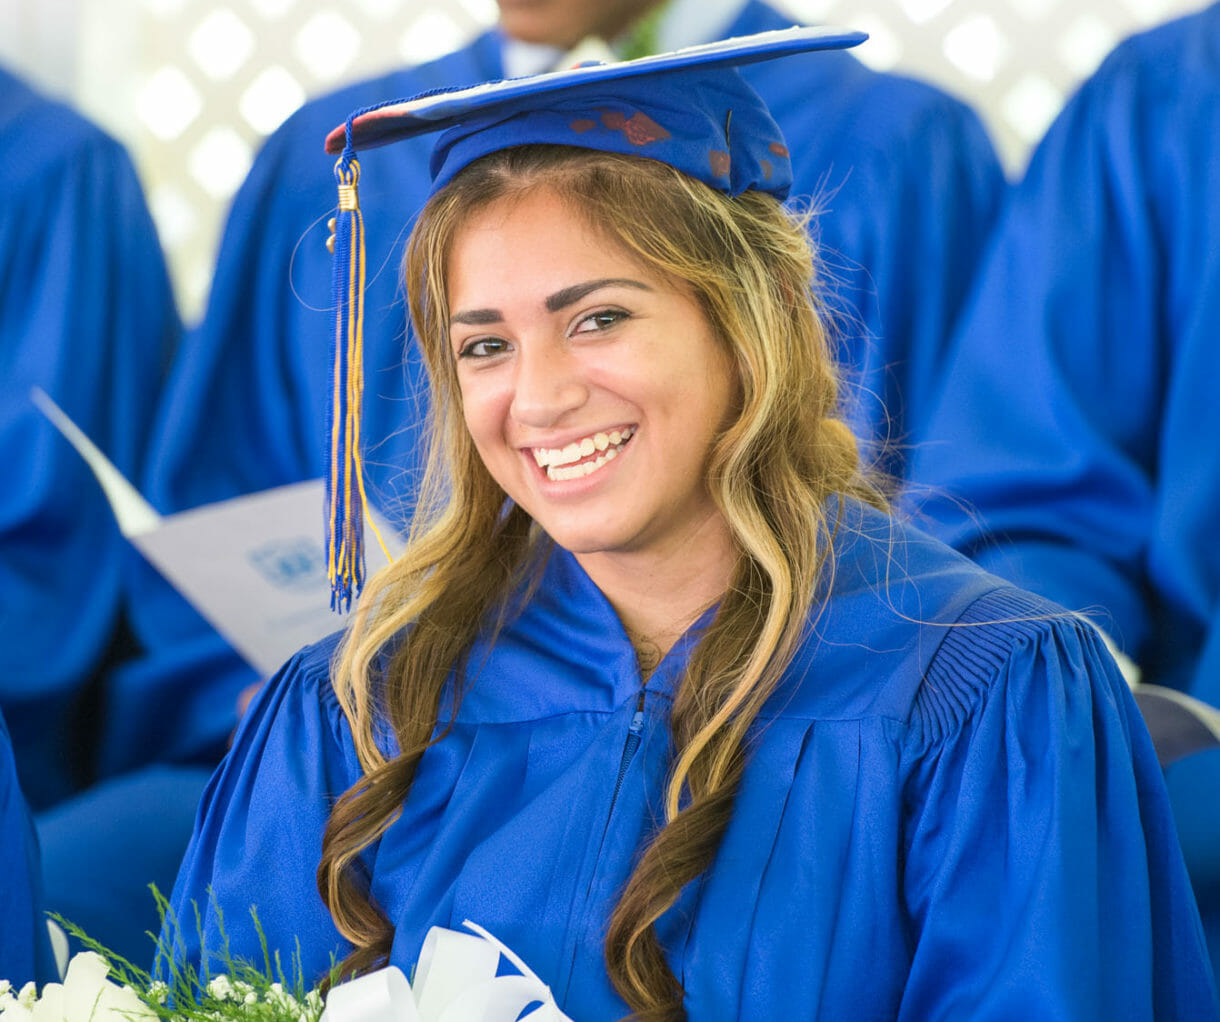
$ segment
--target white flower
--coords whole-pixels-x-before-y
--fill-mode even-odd
[[[0,1015],[4,1022],[32,1022],[33,1017],[32,1010],[37,1001],[37,991],[35,985],[31,982],[26,983],[14,996],[12,984],[5,980],[3,993],[0,997]]]
[[[45,985],[40,996],[31,1007],[31,1017],[34,1022],[68,1022],[67,999],[65,993],[67,981],[66,976],[64,984],[50,983]],[[96,998],[92,998],[84,1013],[72,1022],[87,1022],[93,1015],[93,1003]],[[74,993],[80,994],[80,981],[78,980]]]
[[[23,1003],[14,992],[11,984],[6,979],[3,983],[0,995],[0,1017],[5,1022],[27,1022],[31,1017],[29,1006]]]
[[[64,980],[62,1013],[57,1015],[43,1014],[35,1009],[36,1022],[125,1022],[155,1022],[156,1016],[130,987],[118,985],[108,980],[109,968],[104,958],[95,952],[83,952],[75,955],[69,963]],[[47,998],[44,990],[41,1005]]]
[[[63,983],[47,983],[40,997],[33,983],[25,984],[15,1001],[10,997],[0,1004],[0,1011],[7,1022],[155,1022],[156,1016],[129,987],[122,987],[108,980],[109,967],[102,956],[94,952],[82,952],[73,957],[69,964]]]
[[[207,993],[218,1000],[223,1001],[231,998],[237,1000],[238,998],[234,996],[234,992],[232,984],[227,975],[221,974],[212,979],[207,985]]]
[[[0,1003],[0,1018],[5,1022],[32,1022],[33,1016],[31,1010],[25,1006],[18,1000],[10,996],[6,1000]]]
[[[268,1005],[281,1012],[288,1015],[301,1015],[303,1006],[290,992],[286,991],[281,983],[275,982],[269,987],[265,999]]]

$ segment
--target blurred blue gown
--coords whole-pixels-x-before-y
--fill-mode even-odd
[[[29,400],[32,386],[43,388],[127,476],[139,478],[158,394],[179,329],[161,249],[132,165],[119,144],[64,105],[46,99],[0,69],[0,143],[5,153],[5,198],[0,210],[0,448],[4,455],[6,484],[0,496],[0,703],[12,729],[18,767],[27,797],[36,808],[52,803],[79,787],[89,771],[90,732],[101,727],[95,713],[81,734],[74,730],[75,704],[109,650],[118,622],[124,561],[135,558],[120,535],[100,489],[83,461]]]
[[[1215,990],[1156,758],[1130,694],[1092,629],[1041,600],[1013,588],[916,532],[850,506],[840,529],[833,591],[757,726],[731,820],[710,872],[688,886],[657,926],[691,1018],[1169,1020],[1214,1018]],[[538,591],[491,645],[475,643],[470,681],[449,734],[423,756],[398,821],[362,855],[374,899],[397,928],[390,960],[410,974],[427,928],[472,919],[502,939],[550,986],[563,1010],[578,1022],[622,1017],[626,1008],[610,987],[603,959],[605,925],[641,843],[659,815],[670,749],[666,712],[698,626],[680,640],[645,684],[632,646],[612,608],[569,553],[554,549]],[[322,828],[335,797],[361,777],[351,737],[328,678],[333,639],[299,653],[261,693],[208,792],[172,899],[186,939],[178,955],[200,963],[192,902],[204,911],[203,949],[219,950],[218,908],[235,955],[263,960],[248,910],[253,903],[271,947],[290,953],[299,938],[307,980],[347,950],[315,891]]]
[[[1005,213],[956,343],[958,347],[926,445],[913,459],[913,476],[932,493],[923,504],[935,533],[997,572],[1072,609],[1086,610],[1141,667],[1144,681],[1179,689],[1220,708],[1220,399],[1220,176],[1220,4],[1132,38],[1119,46],[1071,101],[1038,148]],[[1220,956],[1220,748],[1169,766],[1167,777],[1217,966]]]
[[[0,863],[4,864],[0,876],[0,980],[8,980],[15,989],[32,980],[41,984],[57,978],[48,935],[47,923],[43,912],[42,885],[37,836],[18,781],[10,736],[4,718],[0,713]]]
[[[786,134],[796,173],[793,196],[827,195],[817,227],[827,263],[839,279],[831,302],[843,317],[848,366],[860,396],[852,417],[868,436],[877,430],[898,439],[920,434],[943,350],[998,203],[1003,178],[993,150],[976,116],[961,103],[922,83],[868,70],[849,54],[833,51],[762,64],[746,71]],[[224,236],[205,320],[184,345],[160,422],[146,489],[160,510],[177,510],[322,475],[329,385],[331,259],[325,248],[326,222],[336,202],[331,160],[320,149],[326,133],[356,108],[389,98],[501,77],[503,38],[492,30],[456,54],[350,87],[306,104],[269,139],[235,200]],[[365,469],[372,499],[392,516],[410,504],[420,460],[419,442],[425,396],[419,352],[408,344],[399,268],[403,241],[430,188],[426,167],[433,140],[420,137],[362,155],[361,199],[367,223],[369,277],[365,326]],[[133,615],[149,658],[116,678],[113,697],[128,731],[110,738],[107,761],[110,770],[152,759],[215,758],[234,724],[236,695],[257,676],[150,568],[133,593]],[[792,21],[762,3],[749,2],[726,34],[735,35],[788,26]]]

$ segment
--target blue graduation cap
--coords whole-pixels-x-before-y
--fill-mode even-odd
[[[435,92],[358,110],[326,138],[326,152],[340,155],[334,169],[339,188],[339,211],[334,223],[334,298],[336,318],[328,460],[327,542],[333,608],[346,609],[363,584],[363,522],[365,501],[360,465],[359,426],[362,380],[362,335],[364,274],[363,221],[357,197],[359,166],[355,153],[430,132],[438,135],[430,163],[433,193],[444,187],[461,169],[481,157],[506,148],[534,144],[563,145],[656,159],[730,196],[754,189],[785,199],[793,177],[783,136],[763,101],[735,68],[802,52],[853,47],[868,38],[864,33],[820,27],[796,27],[725,40],[627,61],[587,64],[561,71]]]

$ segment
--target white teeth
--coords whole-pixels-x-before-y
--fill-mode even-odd
[[[621,431],[616,430],[606,433],[600,432],[567,445],[563,448],[536,448],[531,451],[538,466],[545,469],[549,479],[559,481],[581,478],[590,474],[618,456],[620,448],[634,433],[633,426]],[[603,452],[595,460],[581,461],[592,456],[596,452]]]
[[[604,452],[625,442],[634,434],[634,426],[620,431],[615,429],[609,433],[598,432],[593,435],[571,443],[562,448],[533,448],[532,453],[539,468],[567,466],[591,456],[596,452]]]

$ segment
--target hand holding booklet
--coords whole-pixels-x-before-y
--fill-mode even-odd
[[[111,506],[122,534],[179,590],[248,663],[269,677],[298,649],[341,627],[342,621],[330,608],[321,514],[325,494],[321,478],[288,485],[162,517],[48,395],[36,388],[31,399],[78,451],[95,474]],[[375,543],[368,548],[370,573],[386,564],[382,550]],[[395,530],[379,518],[376,526],[383,537],[395,535]]]

